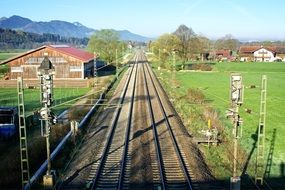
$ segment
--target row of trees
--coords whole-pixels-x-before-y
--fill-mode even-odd
[[[110,29],[102,29],[93,34],[90,39],[87,46],[87,50],[91,52],[95,52],[99,58],[107,62],[108,63],[112,63],[116,61],[116,53],[118,57],[122,56],[123,51],[125,50],[127,45],[124,41],[120,41],[119,34],[117,31]]]
[[[275,46],[285,46],[285,41],[277,41],[247,42],[243,42],[243,43],[236,39],[230,34],[228,34],[221,38],[216,40],[211,40],[201,35],[196,34],[192,29],[184,25],[180,25],[176,31],[172,33],[162,35],[156,40],[148,44],[150,50],[154,52],[155,56],[160,59],[162,66],[166,67],[170,67],[171,63],[170,59],[175,57],[175,58],[180,60],[182,67],[190,60],[202,60],[202,57],[208,54],[208,58],[213,59],[217,56],[214,54],[209,54],[210,52],[214,52],[218,50],[229,50],[236,53],[241,45],[252,45]]]
[[[9,29],[0,29],[0,51],[4,51],[8,49],[33,49],[45,44],[63,44],[61,43],[72,45],[78,47],[87,47],[88,51],[94,52],[103,60],[109,63],[113,63],[116,58],[116,53],[118,57],[122,56],[122,52],[125,50],[127,45],[126,42],[121,41],[119,34],[117,31],[110,29],[103,29],[97,32],[90,38],[60,37],[60,35],[52,34],[38,34],[20,31],[21,30],[17,31]]]
[[[86,46],[88,42],[89,39],[87,38],[64,37],[61,36],[56,34],[47,34],[49,33],[40,34],[25,32],[19,30],[17,31],[9,29],[1,29],[0,27],[0,50],[13,49],[32,49],[40,46],[41,45],[50,43],[55,44],[62,43],[69,44],[75,46]]]
[[[183,66],[187,61],[192,60],[196,60],[201,58],[202,54],[209,51],[213,50],[224,49],[228,49],[234,51],[239,47],[240,43],[237,39],[234,39],[231,35],[227,35],[224,37],[216,41],[212,41],[209,39],[201,35],[197,35],[192,29],[184,25],[180,25],[176,31],[170,34],[165,34],[161,36],[155,41],[149,43],[149,47],[155,54],[159,58],[162,63],[162,66],[168,66],[164,64],[167,60],[175,55],[181,60]]]

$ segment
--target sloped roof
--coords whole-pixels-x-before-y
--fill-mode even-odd
[[[83,50],[79,49],[66,45],[48,45],[50,46],[46,46],[54,49],[56,49],[58,51],[81,60],[82,61],[87,62],[93,59],[94,59],[94,54],[88,52]]]
[[[231,55],[231,50],[224,49],[222,50],[218,50],[214,53],[217,55],[220,55],[224,57],[228,57],[228,59]]]
[[[260,46],[241,46],[239,49],[239,53],[252,53],[256,51],[262,47]]]
[[[239,53],[252,53],[262,48],[266,49],[275,53],[285,54],[285,47],[281,46],[263,46],[265,47],[261,46],[241,46],[239,50]]]
[[[5,64],[9,62],[19,58],[37,51],[41,50],[45,48],[50,48],[62,53],[80,60],[84,62],[89,62],[89,61],[94,59],[94,54],[88,52],[83,50],[79,49],[66,45],[47,45],[43,46],[42,46],[36,49],[31,50],[21,54],[8,59],[1,62],[0,64]],[[95,57],[96,59],[96,56]]]

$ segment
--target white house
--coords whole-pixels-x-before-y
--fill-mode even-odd
[[[262,48],[259,49],[253,52],[254,60],[254,61],[261,62],[272,62],[276,59],[274,53],[271,51],[267,49],[262,47]]]
[[[241,46],[238,52],[239,56],[241,61],[247,61],[266,62],[281,61],[285,61],[285,47],[283,46],[270,46],[266,47],[260,46]]]

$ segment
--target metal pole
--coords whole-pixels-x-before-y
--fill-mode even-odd
[[[176,63],[175,56],[175,51],[173,51],[173,63],[172,76],[172,84],[174,88],[175,86],[175,81],[174,83],[175,79],[175,61]]]
[[[118,50],[116,48],[116,77],[118,80]]]
[[[49,134],[46,136],[46,140],[47,154],[47,159],[48,163],[47,168],[47,175],[51,175],[51,166],[50,151],[50,143],[49,139],[50,135]],[[48,128],[48,123],[47,125]],[[45,122],[47,123],[49,122]]]
[[[96,93],[97,79],[97,69],[96,64],[95,51],[94,53],[94,71],[93,69],[94,74],[93,72],[94,78],[94,93]]]
[[[233,147],[233,175],[230,180],[231,181],[230,188],[232,190],[240,190],[240,176],[237,175],[237,166],[238,146],[238,138],[241,138],[242,132],[241,126],[242,122],[238,112],[239,112],[239,106],[241,106],[243,102],[243,92],[242,77],[241,75],[237,73],[233,73],[232,75],[231,73],[230,92],[232,108],[229,115],[232,115],[233,119]]]
[[[176,60],[175,57],[176,59],[175,54],[175,53],[174,51],[173,60],[173,68],[175,72],[175,68]]]
[[[234,119],[235,117],[234,121],[235,119],[234,124],[234,152],[233,167],[233,177],[237,177],[237,151],[238,147],[237,149],[238,143],[238,130],[237,132],[238,128],[237,130],[238,125],[237,127],[238,121],[238,116],[239,106],[237,105],[235,105],[235,114]]]

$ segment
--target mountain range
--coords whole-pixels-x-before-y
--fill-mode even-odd
[[[36,22],[26,18],[19,16],[15,15],[8,18],[4,17],[0,18],[0,28],[10,29],[17,30],[21,30],[25,32],[28,32],[40,34],[46,33],[57,34],[64,37],[75,37],[79,38],[90,37],[97,30],[85,26],[78,22],[71,23],[69,22],[58,20],[54,20],[47,22]],[[119,35],[121,40],[130,41],[128,40],[132,41],[145,42],[151,40],[150,38],[136,34],[133,33],[127,30],[118,30]]]

